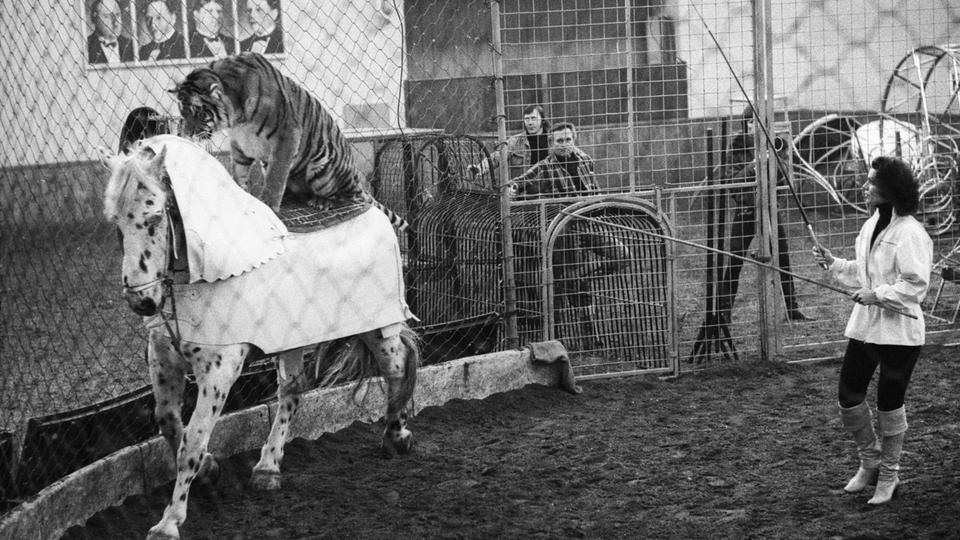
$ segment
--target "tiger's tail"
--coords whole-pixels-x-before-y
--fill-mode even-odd
[[[384,213],[390,221],[390,224],[401,232],[405,231],[409,227],[409,223],[401,216],[372,197],[370,198],[372,205]]]

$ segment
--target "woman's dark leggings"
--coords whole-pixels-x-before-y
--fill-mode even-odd
[[[838,393],[839,402],[842,407],[847,408],[860,404],[865,400],[868,387],[873,374],[879,364],[880,370],[877,388],[877,409],[883,411],[890,411],[900,408],[903,404],[907,388],[922,347],[918,346],[890,345],[878,345],[850,339],[844,356],[840,374]]]

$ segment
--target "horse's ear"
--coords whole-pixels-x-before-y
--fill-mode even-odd
[[[106,168],[112,171],[118,167],[122,161],[121,157],[112,153],[106,148],[102,146],[95,147],[96,148],[101,164]]]
[[[164,163],[167,151],[166,145],[164,145],[156,155],[146,164],[145,171],[153,176],[157,178],[163,177],[164,167]]]

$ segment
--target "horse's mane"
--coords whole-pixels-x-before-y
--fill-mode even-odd
[[[153,150],[139,143],[135,143],[128,154],[120,156],[121,163],[113,171],[107,183],[104,194],[104,214],[107,220],[113,221],[117,219],[125,206],[133,197],[139,184],[159,187],[160,179],[147,174],[144,166],[146,162],[154,157]]]

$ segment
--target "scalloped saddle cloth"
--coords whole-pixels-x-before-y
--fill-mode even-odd
[[[379,210],[371,208],[358,216],[317,232],[291,233],[284,237],[282,253],[256,268],[229,279],[172,286],[181,339],[199,344],[216,345],[251,343],[269,354],[382,328],[414,318],[405,301],[401,260],[396,234],[387,217]],[[162,323],[157,316],[147,323],[151,327]],[[169,314],[171,307],[169,300],[165,308]]]

